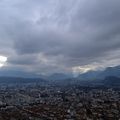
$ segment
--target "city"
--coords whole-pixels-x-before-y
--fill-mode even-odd
[[[120,88],[115,89],[109,88],[90,87],[74,86],[68,86],[64,87],[60,86],[53,86],[49,85],[45,86],[41,86],[36,84],[32,85],[21,85],[23,86],[17,85],[18,86],[13,85],[3,86],[3,84],[0,88],[0,120],[107,120],[119,120],[120,116]]]

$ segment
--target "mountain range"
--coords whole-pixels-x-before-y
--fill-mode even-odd
[[[120,77],[120,66],[117,66],[113,67],[107,67],[105,70],[101,71],[97,70],[99,71],[89,71],[83,74],[81,74],[76,78],[84,80],[85,79],[89,80],[92,79],[104,79],[108,76],[113,76]]]
[[[87,84],[92,83],[96,84],[97,83],[101,83],[107,85],[120,85],[120,66],[116,66],[114,67],[108,67],[104,70],[100,71],[101,70],[95,71],[89,71],[85,73],[81,74],[77,77],[76,78],[71,75],[73,74],[56,73],[53,74],[49,76],[42,75],[38,75],[31,73],[24,72],[20,71],[4,71],[0,70],[0,83],[11,83],[9,82],[16,83],[32,83],[37,82],[35,83],[40,82],[38,83],[45,82],[43,83],[49,82],[57,84],[75,84],[73,83],[80,84]]]

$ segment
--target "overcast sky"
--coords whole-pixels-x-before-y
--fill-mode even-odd
[[[85,71],[91,69],[95,69],[118,65],[120,64],[120,0],[0,0],[0,55],[5,56],[8,58],[6,65],[1,69],[17,70],[21,70],[33,72],[39,74],[50,74],[56,72],[64,72],[68,73],[70,72]]]

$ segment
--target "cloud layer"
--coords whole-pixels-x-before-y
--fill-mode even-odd
[[[32,71],[36,73],[45,73],[43,74],[58,72],[72,72],[76,70],[82,69],[87,66],[94,66],[90,68],[94,68],[105,67],[119,64],[120,56],[119,58],[120,50],[120,14],[120,0],[105,0],[103,1],[93,0],[35,0],[37,1],[32,0],[1,0],[0,3],[0,39],[0,54],[8,57],[8,62],[5,69],[15,69],[17,70],[22,69],[26,71]]]

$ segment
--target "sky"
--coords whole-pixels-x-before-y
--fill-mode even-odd
[[[93,70],[100,69],[110,66],[115,66],[120,64],[120,0],[0,0],[0,57],[0,65],[0,69],[5,70],[19,70],[23,71],[32,72],[36,74],[42,74],[63,73],[70,73],[85,72],[89,70]],[[5,61],[1,61],[2,57],[6,57]]]

